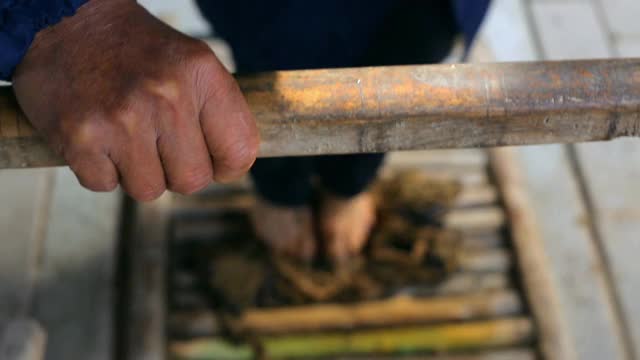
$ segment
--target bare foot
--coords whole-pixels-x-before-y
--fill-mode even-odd
[[[266,243],[268,247],[278,254],[288,255],[306,261],[311,260],[315,254],[316,248],[316,241],[313,229],[313,220],[311,208],[307,206],[299,207],[289,207],[279,206],[269,203],[264,200],[258,199],[253,209],[251,216],[257,236]]]
[[[375,209],[375,201],[373,196],[369,191],[352,198],[341,198],[330,195],[326,195],[322,204],[319,215],[320,230],[322,234],[325,246],[325,250],[328,256],[338,263],[343,262],[353,256],[358,255],[365,245],[376,218]]]

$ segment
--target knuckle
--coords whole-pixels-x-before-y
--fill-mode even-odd
[[[129,101],[127,101],[133,105],[122,107],[115,117],[115,120],[121,130],[129,137],[138,135],[143,131],[151,131],[152,128],[158,131],[160,125],[176,130],[184,128],[188,124],[188,120],[195,118],[195,108],[190,105],[188,94],[185,93],[183,85],[178,81],[169,79],[160,81],[152,80],[146,81],[140,90],[131,95]]]
[[[91,157],[81,157],[68,162],[71,169],[75,174],[80,184],[84,187],[92,191],[101,192],[106,192],[114,190],[118,185],[118,181],[117,174],[112,171],[99,167],[95,167],[93,164],[97,163],[101,160]]]
[[[89,179],[79,178],[80,184],[84,187],[92,191],[101,192],[109,192],[114,190],[118,185],[117,179],[105,177],[103,178],[93,179]]]
[[[164,178],[148,178],[143,180],[139,177],[133,178],[129,177],[128,179],[123,179],[126,185],[125,188],[132,198],[138,201],[145,202],[154,200],[158,198],[165,192],[166,188]]]
[[[183,100],[184,96],[181,93],[181,85],[176,81],[169,80],[161,82],[151,82],[145,86],[150,102],[150,106],[154,111],[156,113],[161,113],[163,119],[172,119],[176,122],[180,121],[188,112],[189,108]]]
[[[130,192],[131,197],[138,201],[142,202],[146,202],[155,200],[161,196],[165,192],[165,188],[160,186],[156,187],[154,186],[150,186],[145,188],[133,191]]]
[[[255,161],[258,153],[258,144],[253,141],[247,140],[245,141],[241,141],[235,142],[228,146],[227,146],[221,159],[219,159],[225,168],[232,170],[245,171],[249,169]]]
[[[228,73],[219,71],[216,72],[210,71],[210,81],[207,83],[199,85],[198,89],[202,89],[203,92],[208,100],[215,99],[218,101],[227,101],[241,97],[242,95],[239,85]],[[206,77],[201,77],[201,79],[206,79]]]
[[[118,133],[127,137],[128,138],[134,138],[140,135],[141,131],[141,126],[138,114],[129,107],[125,107],[111,116],[111,122],[115,127],[118,131]]]
[[[139,86],[136,91],[132,91],[121,99],[118,104],[113,110],[109,112],[108,123],[113,126],[113,130],[118,136],[122,136],[127,139],[135,138],[155,128],[152,122],[154,118],[154,112],[158,110],[159,103],[154,99],[160,96],[151,93]]]
[[[187,61],[189,65],[196,66],[216,66],[218,63],[217,58],[215,54],[209,45],[205,42],[201,40],[193,39],[191,49],[193,50],[188,53]]]
[[[171,181],[171,189],[176,192],[187,195],[201,190],[208,185],[209,185],[213,177],[212,170],[208,167],[202,166],[182,173],[176,179]]]
[[[61,133],[62,131],[62,140],[66,145],[73,152],[77,151],[84,152],[90,149],[97,147],[102,136],[100,127],[95,120],[90,118],[85,120],[78,120],[66,119],[61,122],[62,126]]]
[[[191,78],[195,80],[195,88],[205,93],[209,96],[219,93],[223,94],[234,91],[240,91],[235,82],[226,69],[211,50],[207,48],[207,52],[200,52],[191,58],[188,63],[190,71]]]
[[[156,80],[147,80],[144,86],[144,91],[151,95],[156,101],[170,105],[176,102],[180,95],[180,86],[179,82],[171,79],[170,79],[160,81]]]
[[[118,185],[118,180],[115,178],[111,178],[113,179],[109,179],[102,181],[102,182],[95,191],[103,191],[108,192],[112,191],[116,189]]]

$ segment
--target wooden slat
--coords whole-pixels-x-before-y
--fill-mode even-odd
[[[33,302],[33,316],[46,328],[49,335],[49,345],[47,349],[47,358],[57,360],[79,358],[89,360],[106,360],[112,358],[114,293],[114,277],[115,247],[119,221],[120,197],[118,193],[97,194],[83,189],[69,169],[58,169],[55,174],[54,186],[39,268]]]
[[[175,211],[189,211],[219,209],[223,209],[235,211],[243,211],[248,210],[255,204],[255,197],[249,187],[236,187],[231,184],[226,184],[227,189],[221,189],[217,194],[211,191],[209,195],[189,196],[176,195],[174,206]],[[461,192],[455,200],[453,207],[457,209],[476,207],[489,207],[496,204],[497,198],[497,191],[495,187],[485,184],[463,186]],[[226,192],[223,196],[222,192]]]
[[[457,255],[457,262],[460,270],[470,272],[505,272],[509,270],[513,263],[513,259],[511,255],[507,250],[498,248],[499,249],[474,250],[459,249]]]
[[[507,271],[501,272],[486,272],[459,271],[450,275],[440,283],[436,285],[415,285],[405,289],[409,293],[419,297],[440,295],[439,296],[461,295],[505,289],[510,286],[511,280]],[[171,291],[175,294],[182,292],[192,292],[197,291],[197,280],[194,273],[182,270],[177,270],[171,273]]]
[[[495,187],[486,185],[481,185],[477,186],[471,186],[463,187],[463,189],[459,195],[455,200],[454,207],[471,207],[496,204],[495,203],[497,200],[497,191]]]
[[[127,290],[129,301],[127,305],[124,352],[125,360],[151,359],[160,360],[165,359],[165,333],[166,313],[167,309],[165,300],[166,292],[165,287],[167,260],[168,213],[172,200],[172,194],[165,194],[157,200],[151,203],[139,204],[134,215],[135,222],[132,231],[124,240],[128,248],[129,258],[128,262],[129,274]]]
[[[541,238],[541,232],[535,219],[535,214],[527,194],[520,164],[515,161],[513,150],[506,148],[492,150],[491,155],[491,163],[507,214],[514,248],[518,255],[519,263],[519,272],[522,277],[524,287],[538,325],[539,346],[546,359],[568,359],[575,358],[574,349],[560,310],[559,297],[554,288],[553,279],[554,275],[547,263],[546,255]]]
[[[424,167],[422,170],[431,178],[435,180],[452,181],[456,181],[465,186],[486,186],[489,182],[486,172],[484,168],[474,167],[443,167],[435,169]],[[380,171],[380,178],[386,178],[393,175],[398,171],[409,169],[415,169],[415,165],[393,164],[391,166],[385,167]]]
[[[510,284],[511,280],[506,270],[503,272],[481,272],[477,273],[471,272],[460,272],[451,275],[433,290],[427,291],[421,291],[419,288],[415,290],[416,295],[424,294],[429,296],[440,295],[461,295],[506,289]]]
[[[593,238],[585,222],[588,215],[565,148],[561,146],[539,146],[514,150],[513,160],[502,166],[502,174],[497,177],[506,181],[503,189],[513,227],[515,245],[522,264],[525,283],[536,317],[541,325],[543,351],[548,358],[565,360],[578,359],[626,359],[627,352],[621,340],[622,331],[615,315],[615,310],[602,269],[603,265]],[[520,164],[521,177],[512,178],[518,172],[516,164]]]
[[[631,345],[636,355],[640,349],[640,261],[636,258],[640,251],[640,169],[640,143],[626,141],[622,141],[609,144],[593,144],[593,146],[576,146],[579,163],[593,211],[592,219],[599,235],[600,246],[606,257],[608,267],[611,272],[612,287],[617,291],[627,329],[630,333]]]
[[[385,161],[387,166],[395,167],[426,168],[437,170],[439,167],[452,168],[456,167],[461,168],[468,168],[484,170],[488,164],[488,156],[485,150],[477,149],[460,149],[456,150],[439,150],[421,151],[399,152],[389,154]]]
[[[46,334],[40,325],[33,320],[25,318],[16,318],[4,323],[0,321],[0,359],[5,360],[43,360],[44,356],[46,341]]]
[[[26,315],[31,303],[31,296],[34,286],[34,279],[43,239],[43,228],[48,214],[51,191],[51,170],[5,170],[0,172],[0,198],[2,202],[0,209],[0,321],[17,314]]]
[[[462,231],[466,234],[483,233],[489,231],[494,231],[502,227],[505,223],[504,211],[499,206],[489,206],[485,207],[465,209],[457,209],[452,211],[445,216],[444,222],[445,226]]]
[[[193,207],[184,206],[174,213],[178,218],[173,229],[175,238],[179,241],[187,239],[208,241],[213,238],[218,238],[224,234],[247,234],[250,230],[247,226],[249,219],[245,208],[238,211],[226,211],[220,208],[206,208],[215,202],[206,202],[202,203],[195,203]],[[454,209],[445,216],[444,222],[447,227],[461,232],[469,242],[481,242],[488,237],[495,237],[505,224],[505,217],[504,212],[500,207],[494,205],[477,207]],[[220,226],[223,222],[227,226]]]

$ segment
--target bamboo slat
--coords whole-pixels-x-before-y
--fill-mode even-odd
[[[239,330],[251,333],[270,334],[308,332],[343,329],[352,330],[364,327],[385,327],[451,321],[460,321],[481,318],[505,316],[517,314],[524,309],[516,293],[509,291],[498,291],[491,293],[486,293],[436,298],[416,298],[405,296],[400,296],[386,300],[366,302],[349,305],[325,304],[283,308],[245,311],[235,324]]]

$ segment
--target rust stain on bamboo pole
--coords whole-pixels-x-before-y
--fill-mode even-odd
[[[323,70],[278,73],[271,78],[270,97],[251,86],[251,81],[242,83],[259,119],[264,141],[263,154],[282,152],[295,155],[322,153],[368,152],[411,149],[492,146],[606,140],[621,136],[637,136],[640,120],[640,60],[606,60],[565,62],[391,67],[352,69],[347,71]]]
[[[239,77],[238,81],[257,119],[263,141],[260,153],[261,157],[372,152],[419,149],[480,147],[608,140],[622,136],[638,136],[640,132],[640,59],[617,59],[611,60],[455,65],[428,65],[278,72]],[[31,131],[22,131],[23,118],[14,127],[11,122],[20,112],[6,89],[0,93],[0,168],[56,165],[60,163]],[[4,130],[8,126],[19,131]]]

